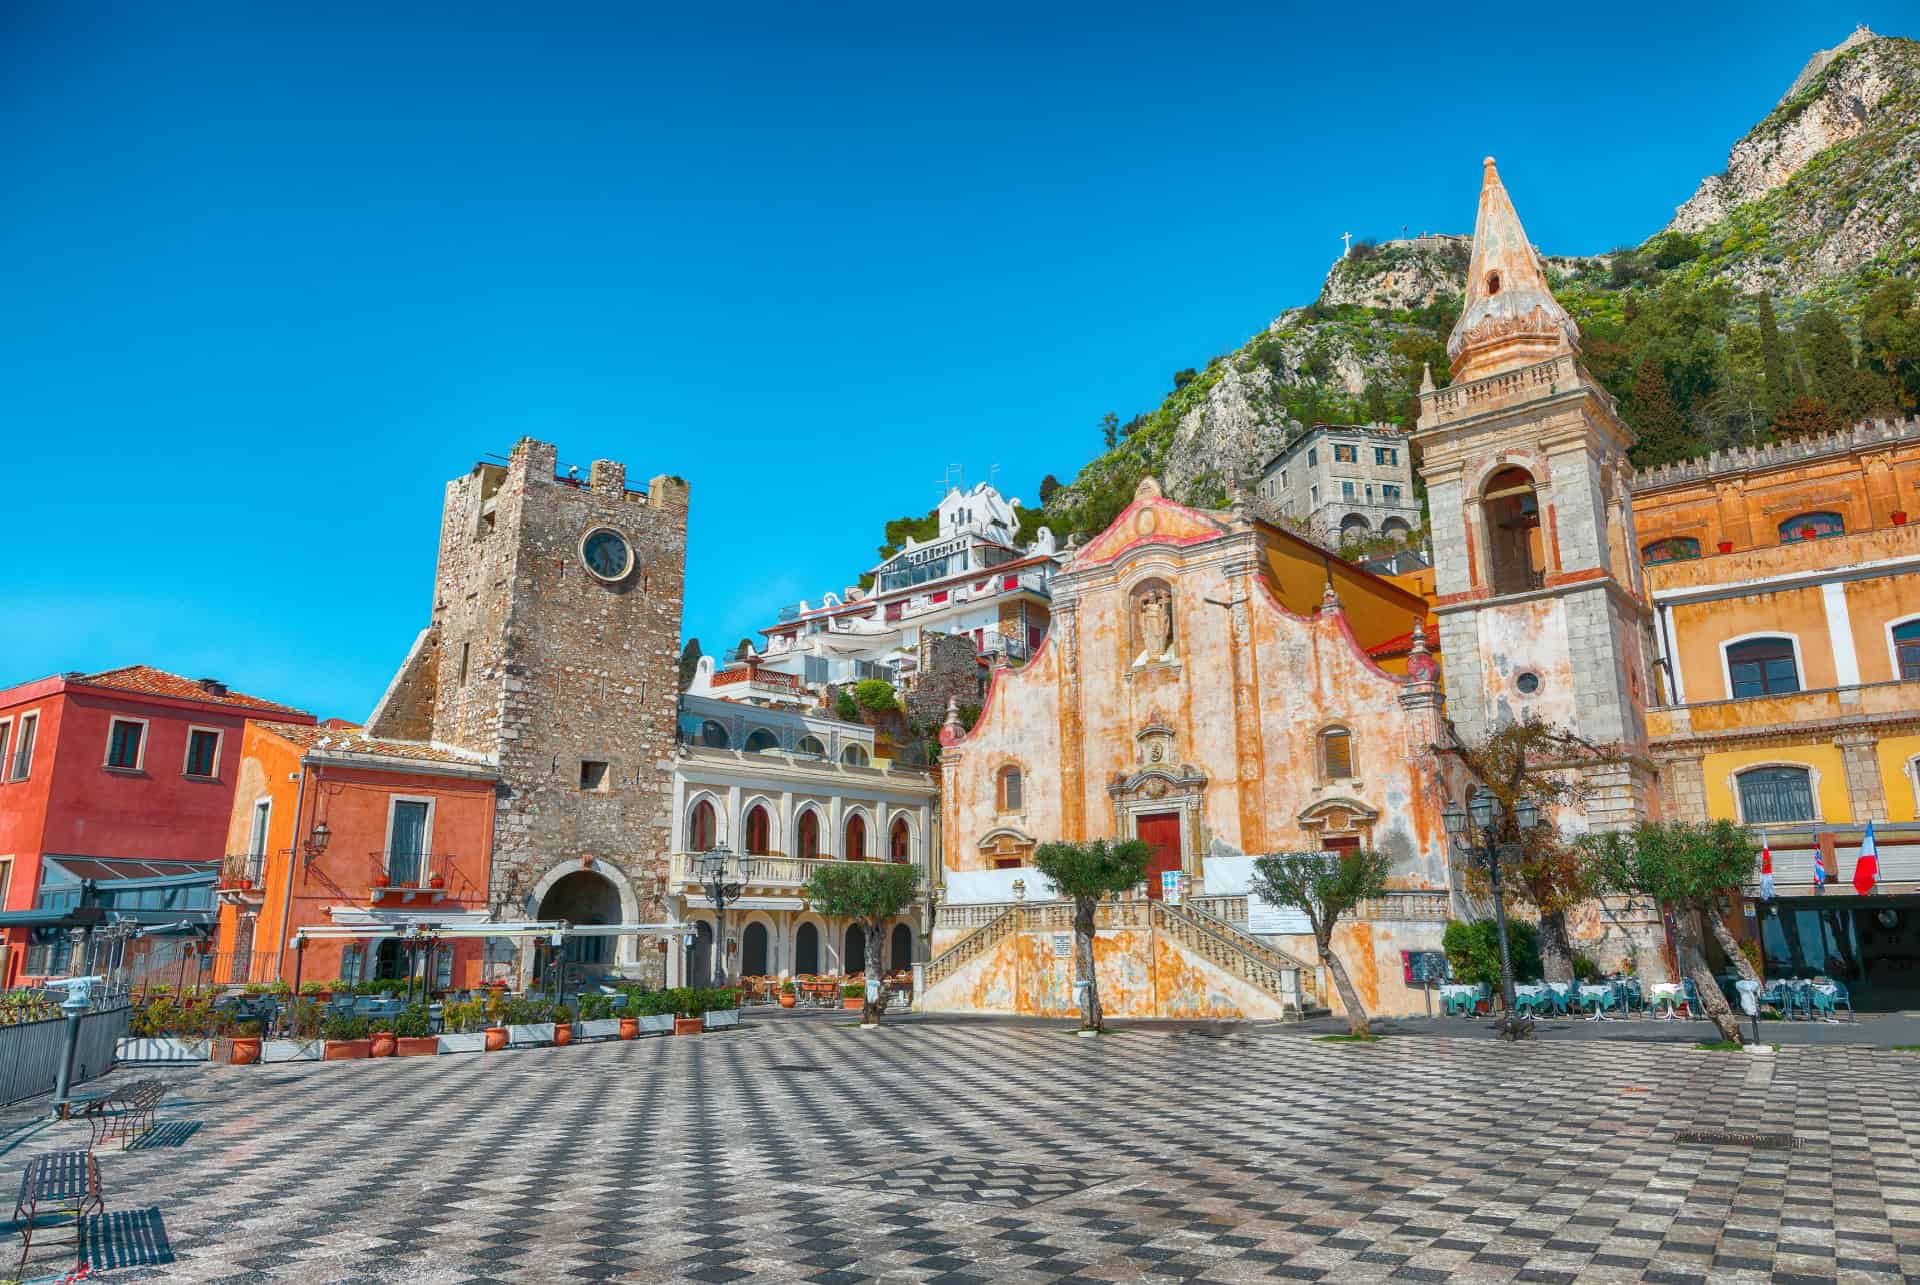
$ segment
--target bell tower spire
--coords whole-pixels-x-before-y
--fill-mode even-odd
[[[1483,161],[1483,176],[1464,306],[1447,343],[1454,383],[1466,382],[1544,361],[1558,355],[1578,353],[1579,328],[1553,296],[1543,270],[1498,173],[1493,157]]]

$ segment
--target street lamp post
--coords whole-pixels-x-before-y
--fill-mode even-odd
[[[1503,847],[1511,850],[1505,855],[1518,856],[1519,844],[1506,845],[1496,841],[1508,819],[1522,835],[1540,824],[1538,806],[1529,798],[1521,797],[1509,813],[1489,794],[1483,791],[1476,794],[1464,810],[1455,805],[1443,811],[1443,820],[1450,837],[1488,870],[1495,911],[1501,967],[1503,1009],[1502,1030],[1509,1039],[1521,1038],[1526,1028],[1515,1018],[1516,999],[1503,892],[1501,862]]]
[[[711,978],[716,989],[727,985],[728,967],[726,957],[726,906],[741,899],[743,888],[738,856],[725,846],[717,845],[697,858],[704,888],[715,915],[714,959]]]

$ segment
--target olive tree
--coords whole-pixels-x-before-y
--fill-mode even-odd
[[[803,894],[813,912],[824,916],[853,919],[861,923],[865,936],[869,975],[885,976],[885,921],[902,913],[914,900],[920,877],[920,867],[910,864],[862,862],[821,863],[815,870]],[[868,986],[862,1012],[862,1023],[877,1023],[885,1010],[888,994],[883,984],[875,1000],[875,989]]]
[[[1604,892],[1649,898],[1672,911],[1673,935],[1680,972],[1691,980],[1707,1014],[1727,1042],[1740,1042],[1739,1026],[1705,958],[1697,916],[1715,916],[1715,895],[1743,884],[1754,875],[1758,849],[1746,832],[1728,820],[1704,824],[1680,822],[1642,824],[1631,831],[1590,835],[1583,839],[1593,880]]]
[[[1585,803],[1593,788],[1581,770],[1615,761],[1617,753],[1529,713],[1493,728],[1472,743],[1453,736],[1447,744],[1433,746],[1435,753],[1454,759],[1496,804],[1497,828],[1487,841],[1519,856],[1501,859],[1511,889],[1538,909],[1541,964],[1546,980],[1563,983],[1574,978],[1573,953],[1566,917],[1569,910],[1591,899],[1595,892],[1582,852],[1550,823],[1523,830],[1517,823],[1517,805],[1523,797],[1531,800],[1544,818],[1558,809]]]
[[[1075,981],[1079,984],[1082,1031],[1105,1031],[1098,991],[1094,952],[1096,908],[1099,900],[1132,887],[1144,880],[1151,849],[1143,840],[1113,841],[1098,839],[1085,842],[1055,842],[1038,846],[1032,858],[1035,869],[1053,883],[1059,895],[1074,903]]]
[[[1256,858],[1250,887],[1267,902],[1296,909],[1307,915],[1321,963],[1328,969],[1346,1012],[1351,1035],[1368,1037],[1368,1016],[1341,960],[1331,947],[1332,936],[1338,920],[1361,901],[1383,894],[1390,861],[1386,853],[1357,848],[1340,851],[1280,853]]]

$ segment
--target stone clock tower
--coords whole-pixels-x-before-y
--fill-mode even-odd
[[[495,918],[565,918],[572,922],[662,922],[671,837],[671,759],[675,738],[688,488],[678,477],[655,477],[644,492],[627,489],[624,465],[595,460],[586,479],[557,475],[554,445],[522,438],[504,467],[484,462],[447,484],[431,619],[369,722],[369,733],[457,746],[496,758],[503,775],[494,828],[490,900]],[[659,971],[659,956],[629,937],[590,962],[648,975]]]
[[[1425,380],[1415,441],[1429,498],[1448,713],[1468,740],[1526,711],[1631,754],[1630,766],[1601,773],[1588,820],[1598,828],[1628,824],[1647,815],[1648,785],[1644,711],[1650,699],[1650,625],[1628,498],[1630,429],[1620,420],[1614,400],[1579,363],[1579,328],[1555,299],[1492,160],[1486,159],[1464,309],[1447,343],[1453,383],[1442,389]]]

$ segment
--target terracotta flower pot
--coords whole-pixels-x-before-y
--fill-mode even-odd
[[[363,1038],[351,1040],[328,1040],[323,1043],[323,1060],[343,1060],[365,1058],[370,1056],[372,1040]]]
[[[703,1020],[699,1017],[676,1017],[674,1027],[674,1035],[696,1035],[701,1033],[704,1028]]]
[[[396,1052],[397,1043],[396,1038],[392,1032],[386,1031],[380,1031],[372,1033],[370,1056],[377,1058],[392,1056]]]
[[[401,1037],[397,1039],[396,1056],[432,1056],[438,1053],[438,1037],[428,1037]]]
[[[572,1043],[572,1031],[570,1023],[556,1023],[554,1033],[554,1041],[557,1046],[566,1046]]]
[[[500,1051],[505,1049],[508,1045],[510,1036],[508,1030],[504,1027],[484,1028],[484,1050],[488,1052]]]
[[[1891,519],[1894,525],[1901,526],[1906,525],[1908,520],[1908,515],[1906,511],[1902,510],[1896,510],[1891,515]]]
[[[783,992],[779,996],[779,1003],[781,1007],[789,1009],[795,1007],[797,999],[795,993]]]
[[[209,1061],[215,1064],[232,1065],[249,1065],[259,1062],[261,1054],[261,1036],[247,1037],[227,1037],[214,1040],[210,1050]]]
[[[1717,547],[1719,553],[1726,554],[1733,552],[1733,542],[1729,540],[1723,540],[1718,542]]]
[[[619,1038],[623,1040],[634,1040],[638,1037],[639,1026],[637,1017],[620,1017]]]
[[[843,997],[843,1009],[849,1011],[861,1011],[864,1007],[864,1000],[859,997]]]

